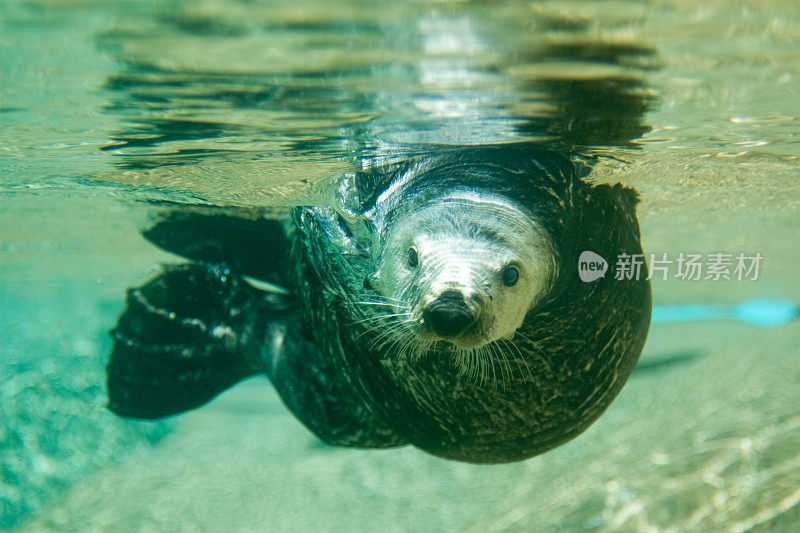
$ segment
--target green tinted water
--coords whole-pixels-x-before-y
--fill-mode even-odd
[[[369,452],[323,448],[286,412],[263,379],[241,385],[210,405],[166,425],[129,424],[105,413],[102,368],[110,344],[106,334],[123,305],[124,289],[148,279],[158,263],[178,261],[148,244],[138,233],[162,201],[251,206],[283,206],[320,200],[324,178],[359,165],[362,157],[394,157],[411,142],[466,143],[548,140],[577,151],[600,153],[591,178],[634,186],[641,192],[640,220],[646,253],[762,254],[758,281],[654,279],[655,302],[713,304],[768,298],[800,302],[797,276],[800,198],[799,172],[800,7],[792,2],[533,2],[451,3],[95,2],[0,2],[0,414],[2,526],[44,530],[476,530],[792,530],[800,520],[800,412],[800,328],[796,322],[768,330],[731,322],[654,325],[639,369],[607,413],[585,434],[562,448],[520,464],[482,467],[440,461],[413,449]]]

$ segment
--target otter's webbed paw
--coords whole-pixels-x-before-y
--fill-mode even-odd
[[[165,267],[164,272],[144,285],[128,291],[126,308],[111,332],[114,344],[107,370],[109,408],[117,414],[129,417],[155,419],[198,407],[241,379],[257,372],[246,360],[247,350],[263,341],[264,316],[280,307],[279,296],[263,293],[251,287],[223,266],[200,263]]]

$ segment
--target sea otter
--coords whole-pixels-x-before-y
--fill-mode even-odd
[[[620,391],[641,354],[650,321],[650,286],[645,276],[615,279],[613,264],[620,254],[642,254],[635,210],[637,195],[631,188],[585,182],[587,168],[560,151],[523,143],[499,145],[447,147],[344,175],[336,181],[329,205],[296,207],[284,219],[269,219],[252,212],[195,209],[173,210],[144,234],[154,243],[195,261],[169,268],[144,286],[129,291],[126,308],[113,332],[114,346],[108,366],[109,408],[127,417],[158,418],[199,406],[240,379],[259,372],[267,375],[292,413],[325,442],[341,446],[386,447],[410,444],[440,457],[478,463],[497,463],[528,459],[574,438],[596,420]],[[578,257],[588,250],[612,264],[607,275],[588,283],[579,278]]]

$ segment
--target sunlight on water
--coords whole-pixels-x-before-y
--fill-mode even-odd
[[[763,255],[758,280],[681,279],[674,274],[653,280],[654,303],[730,307],[763,299],[800,304],[797,268],[800,222],[800,3],[776,1],[419,2],[81,1],[0,1],[0,527],[34,531],[315,530],[479,531],[792,530],[800,523],[800,373],[800,327],[796,319],[771,330],[724,320],[653,325],[640,365],[619,398],[595,425],[574,442],[523,463],[486,467],[447,462],[410,449],[373,452],[322,448],[291,416],[262,378],[234,388],[211,405],[173,421],[133,424],[106,411],[103,368],[112,342],[107,334],[123,306],[126,287],[142,285],[162,264],[180,261],[148,243],[139,233],[165,205],[239,206],[274,214],[294,205],[328,201],[329,177],[441,146],[535,141],[571,152],[592,166],[591,180],[635,186],[643,199],[638,211],[645,253],[674,260],[681,254]]]

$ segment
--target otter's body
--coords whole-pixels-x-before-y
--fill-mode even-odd
[[[582,169],[557,153],[522,145],[455,148],[343,177],[331,206],[295,208],[284,223],[239,222],[263,237],[265,261],[255,261],[214,244],[219,235],[188,243],[176,224],[165,221],[145,234],[159,245],[203,262],[174,269],[129,296],[129,305],[115,332],[115,348],[109,367],[110,407],[122,415],[155,418],[199,405],[224,388],[254,371],[267,374],[292,412],[326,442],[345,446],[384,447],[410,443],[440,457],[482,463],[516,461],[541,453],[578,435],[600,416],[623,386],[640,355],[649,326],[650,292],[646,278],[615,280],[612,274],[587,284],[578,277],[578,256],[587,249],[613,263],[620,254],[641,254],[634,191],[618,186],[593,186],[581,180]],[[172,403],[158,395],[175,396],[175,387],[147,385],[174,359],[180,359],[191,390]],[[289,295],[265,293],[244,282],[247,275],[285,286]],[[177,283],[206,292],[192,307],[181,294],[167,292]],[[198,214],[187,217],[196,232]]]

